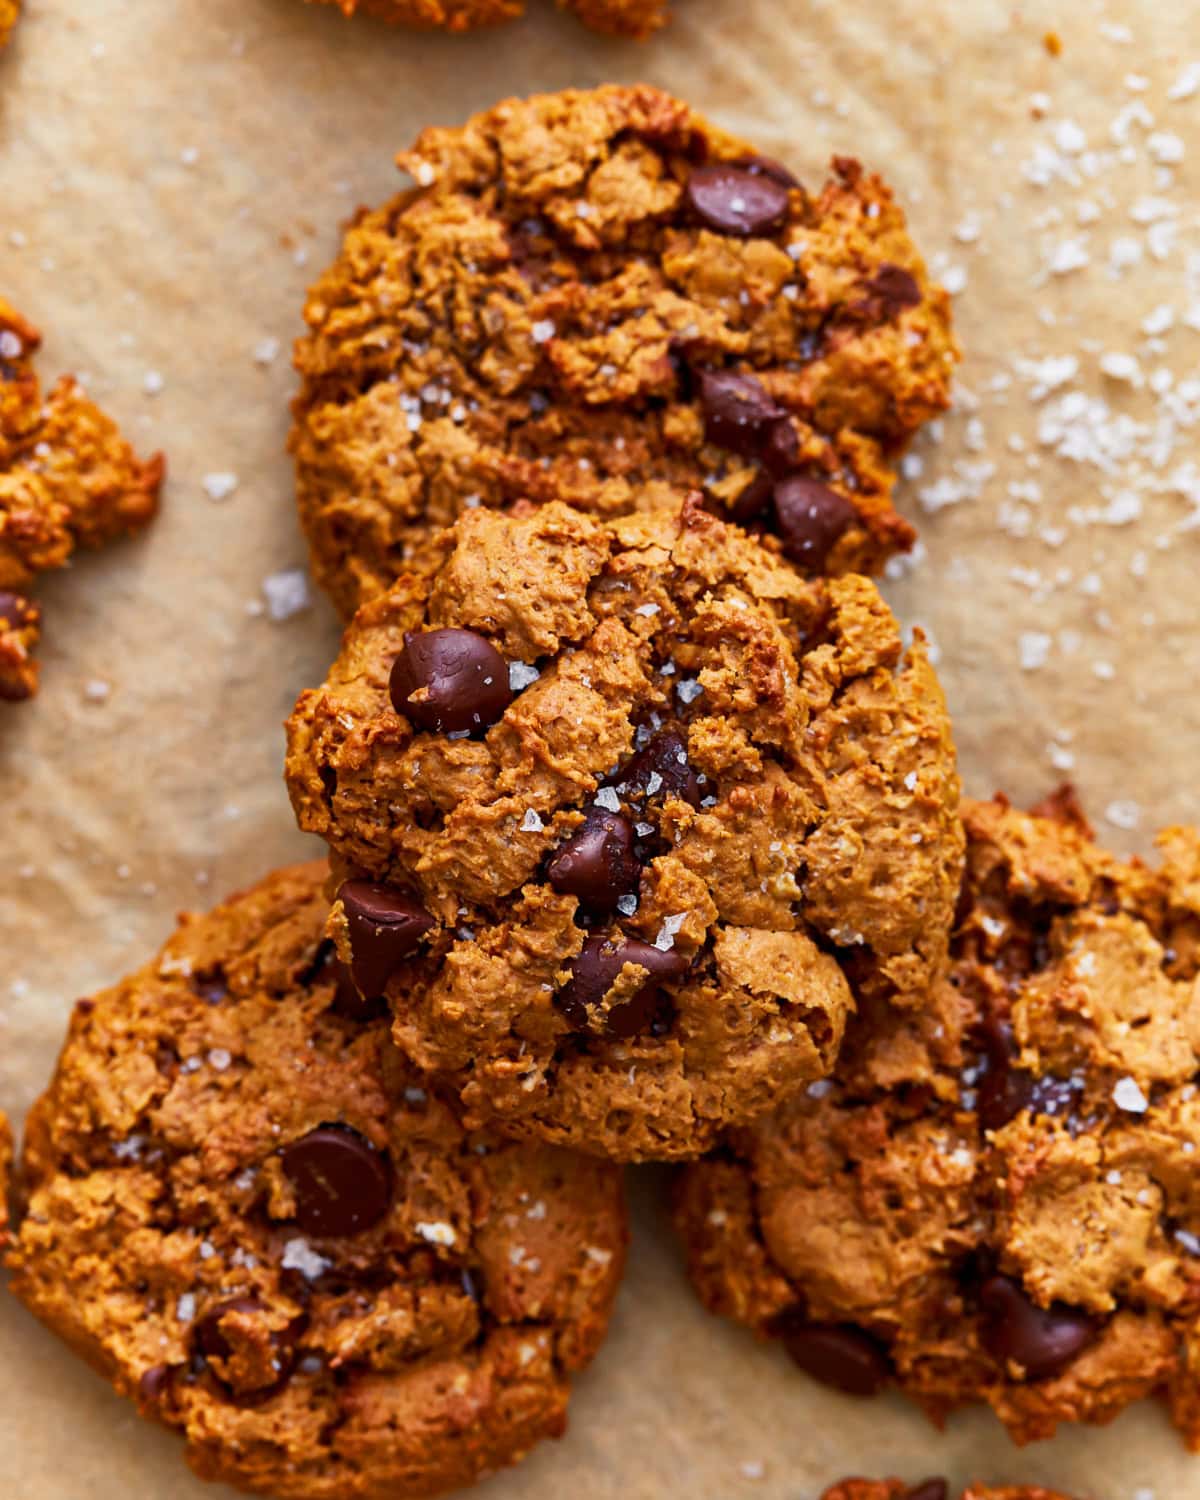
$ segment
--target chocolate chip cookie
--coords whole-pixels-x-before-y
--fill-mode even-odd
[[[555,501],[518,516],[483,508],[466,512],[435,544],[440,560],[360,610],[324,686],[301,696],[289,726],[288,782],[300,825],[331,844],[341,885],[331,929],[363,995],[390,997],[399,1047],[458,1091],[472,1121],[500,1118],[505,1129],[621,1159],[685,1157],[706,1150],[722,1127],[749,1117],[830,1069],[855,996],[875,995],[883,1007],[923,1004],[945,953],[962,858],[955,759],[942,696],[919,639],[905,658],[897,625],[871,581],[858,576],[811,581],[693,497],[680,504],[603,523]]]
[[[189,917],[155,960],[117,987],[77,1004],[54,1080],[30,1116],[21,1171],[28,1205],[11,1258],[14,1292],[142,1410],[186,1435],[188,1460],[199,1475],[290,1500],[380,1500],[440,1493],[517,1459],[537,1440],[563,1431],[570,1374],[588,1362],[602,1340],[623,1260],[627,1229],[618,1170],[545,1147],[509,1144],[466,1132],[389,1042],[387,1021],[364,1013],[323,936],[325,866],[282,870],[203,917]]]
[[[849,1033],[836,1079],[814,1085],[768,1120],[733,1135],[720,1153],[684,1174],[677,1213],[694,1283],[705,1305],[780,1340],[803,1370],[850,1393],[868,1396],[894,1381],[938,1419],[965,1402],[987,1401],[1020,1443],[1051,1436],[1059,1422],[1106,1422],[1136,1399],[1161,1391],[1188,1446],[1200,1449],[1200,1092],[1200,831],[1176,828],[1162,834],[1160,867],[1121,862],[1097,847],[1071,796],[1060,794],[1030,816],[998,800],[964,807],[969,850],[948,978],[927,1010],[862,1016]]]
[[[852,1478],[840,1482],[823,1493],[822,1500],[950,1500],[951,1488],[945,1479],[936,1478],[909,1485],[897,1480],[876,1481]],[[994,1487],[972,1484],[962,1491],[960,1500],[1069,1500],[1066,1496],[1039,1486],[1012,1486]]]
[[[0,298],[0,701],[25,700],[37,690],[37,667],[33,657],[40,630],[40,612],[26,595],[37,573],[66,566],[77,546],[95,547],[144,527],[155,515],[165,465],[161,455],[139,461],[112,421],[87,398],[73,377],[63,376],[46,395],[30,362],[41,340],[38,331]]]
[[[892,506],[888,457],[946,405],[956,353],[945,292],[930,283],[888,187],[849,158],[835,159],[832,179],[810,193],[782,166],[704,121],[685,104],[651,87],[607,87],[508,101],[457,129],[429,129],[399,161],[417,186],[353,222],[338,259],[310,291],[295,360],[302,379],[291,442],[314,573],[346,615],[422,556],[431,532],[465,509],[562,500],[595,515],[618,516],[700,488],[715,511],[765,532],[771,544],[807,573],[873,572],[914,537]]]
[[[391,24],[420,28],[462,32],[515,20],[525,12],[525,0],[322,0],[322,3],[336,4],[347,17],[360,13]],[[667,0],[556,0],[560,7],[573,13],[586,25],[598,32],[644,40],[665,24],[669,15]]]

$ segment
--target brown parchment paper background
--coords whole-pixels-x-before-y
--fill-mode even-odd
[[[287,356],[306,284],[332,253],[346,213],[393,191],[392,152],[427,122],[453,123],[507,93],[644,78],[677,91],[813,179],[833,148],[858,154],[895,181],[923,246],[954,285],[967,358],[960,409],[918,449],[904,503],[922,526],[925,556],[889,589],[902,615],[932,627],[957,724],[967,789],[1033,798],[1070,768],[1106,836],[1123,848],[1148,848],[1155,823],[1200,818],[1199,533],[1186,529],[1196,431],[1165,389],[1103,377],[1098,360],[1114,350],[1183,381],[1199,372],[1200,336],[1183,318],[1200,299],[1196,186],[1200,99],[1175,82],[1200,51],[1200,18],[1190,0],[1027,0],[679,0],[676,25],[646,47],[600,40],[538,2],[526,23],[467,39],[399,34],[286,0],[32,0],[0,73],[0,286],[47,334],[42,371],[80,370],[142,448],[165,447],[171,474],[162,521],[142,540],[84,560],[40,589],[47,620],[42,697],[0,717],[0,1100],[18,1119],[49,1073],[71,1000],[141,962],[166,934],[177,908],[202,905],[311,847],[293,830],[280,777],[281,722],[299,688],[319,680],[335,648],[336,624],[324,601],[281,623],[261,613],[263,578],[303,564],[283,446],[292,381]],[[704,1315],[690,1298],[660,1208],[662,1173],[635,1174],[636,1242],[610,1343],[577,1389],[570,1435],[485,1487],[487,1496],[808,1500],[845,1471],[1043,1481],[1098,1500],[1166,1500],[1200,1494],[1200,1459],[1188,1459],[1155,1406],[1019,1454],[987,1413],[961,1415],[941,1437],[897,1397],[857,1405],[811,1385],[781,1355]],[[0,1494],[18,1500],[216,1495],[185,1472],[175,1438],[147,1426],[8,1298],[0,1298]],[[1061,458],[1040,426],[1064,390],[1038,399],[1040,361],[1078,359],[1070,387],[1109,404],[1089,419],[1099,457]],[[1122,444],[1110,416],[1168,424],[1156,469],[1148,433]],[[1145,253],[1118,275],[1109,266],[1113,242],[1133,235]],[[236,473],[236,492],[216,505],[202,484],[211,473]],[[1179,137],[1179,147],[1147,144],[1152,128]],[[1155,119],[1120,123],[1136,99]],[[1042,42],[1052,27],[1064,46],[1055,59]],[[926,515],[921,497],[959,501]],[[1172,205],[1133,211],[1145,193]]]

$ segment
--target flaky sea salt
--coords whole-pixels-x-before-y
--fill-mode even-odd
[[[419,1221],[414,1225],[414,1229],[417,1234],[428,1242],[447,1247],[453,1246],[456,1242],[456,1235],[452,1226],[444,1221]]]
[[[332,1263],[317,1252],[301,1237],[295,1237],[286,1242],[280,1262],[284,1268],[297,1270],[309,1280],[317,1279]]]
[[[289,569],[267,576],[261,585],[266,602],[266,614],[273,622],[283,622],[307,610],[312,604],[307,573],[301,569]]]
[[[1145,1113],[1149,1106],[1146,1097],[1137,1083],[1132,1077],[1124,1076],[1113,1086],[1112,1097],[1116,1105],[1124,1111],[1136,1114]]]

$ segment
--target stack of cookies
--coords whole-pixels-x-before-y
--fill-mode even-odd
[[[1200,835],[1170,830],[1157,871],[1101,852],[1069,792],[1026,814],[996,801],[962,805],[947,709],[919,632],[909,645],[870,577],[914,538],[892,506],[892,459],[947,400],[956,351],[944,292],[931,285],[887,187],[846,158],[819,192],[657,90],[608,88],[506,103],[457,130],[429,130],[401,160],[415,186],[349,227],[341,256],[311,291],[292,444],[314,571],[348,621],[337,660],[289,719],[286,777],[298,823],[328,845],[328,861],[279,872],[181,928],[156,958],[113,989],[77,1005],[55,1078],[29,1118],[21,1167],[22,1214],[9,1256],[15,1293],[150,1415],[184,1432],[195,1471],[268,1495],[366,1500],[426,1495],[472,1481],[563,1430],[569,1381],[601,1345],[625,1257],[624,1163],[679,1162],[674,1215],[703,1304],[781,1343],[808,1375],[860,1398],[899,1384],[935,1417],[986,1400],[1022,1443],[1163,1390],[1184,1438],[1200,1448],[1200,1203],[1191,1157],[1200,1134]],[[827,1500],[947,1500],[939,1482],[845,1482]],[[1052,1500],[1047,1491],[974,1490],[963,1500]]]

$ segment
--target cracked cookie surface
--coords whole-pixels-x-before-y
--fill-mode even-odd
[[[1160,867],[1121,862],[1097,847],[1067,789],[1030,815],[999,800],[963,805],[969,850],[948,981],[925,1011],[861,1017],[849,1031],[836,1078],[807,1092],[683,1176],[677,1213],[693,1281],[705,1305],[782,1340],[801,1368],[851,1393],[869,1395],[895,1381],[937,1420],[965,1402],[988,1401],[1019,1443],[1050,1437],[1060,1422],[1107,1422],[1132,1401],[1161,1391],[1188,1446],[1200,1449],[1200,1199],[1196,1163],[1200,1124],[1200,832],[1176,828],[1162,834]]]
[[[587,1363],[602,1340],[623,1261],[626,1227],[619,1172],[597,1161],[467,1133],[391,1046],[386,1019],[363,1012],[321,933],[328,913],[324,864],[282,870],[203,917],[188,917],[155,960],[121,984],[77,1005],[53,1082],[30,1115],[21,1170],[28,1205],[10,1261],[16,1295],[150,1416],[184,1432],[190,1464],[200,1476],[295,1500],[363,1500],[426,1495],[467,1483],[564,1430],[569,1375]]]
[[[292,435],[301,517],[311,545],[313,571],[344,615],[383,590],[465,506],[498,507],[560,499],[592,514],[614,516],[703,489],[714,511],[760,528],[807,573],[872,572],[913,541],[912,528],[893,510],[888,457],[946,405],[956,352],[945,293],[930,283],[889,188],[849,158],[836,158],[832,179],[810,194],[787,172],[657,89],[608,87],[507,101],[456,129],[428,129],[399,161],[418,186],[354,220],[337,260],[310,291],[295,359],[302,381]]]
[[[26,595],[37,574],[67,565],[77,547],[96,547],[143,528],[156,515],[164,465],[161,455],[140,461],[113,422],[89,400],[73,377],[62,376],[48,393],[42,391],[31,360],[41,340],[37,330],[0,297],[0,700],[19,701],[37,691],[37,668],[33,655],[40,632],[40,611]]]
[[[678,1158],[706,1150],[722,1127],[747,1118],[830,1068],[855,997],[902,1008],[922,1001],[944,957],[962,858],[955,760],[943,698],[919,639],[905,657],[897,624],[869,579],[810,580],[692,499],[604,524],[554,501],[519,517],[473,509],[439,539],[440,561],[359,611],[324,686],[303,694],[289,723],[288,783],[300,825],[332,845],[341,888],[331,928],[366,993],[390,995],[400,1048],[456,1089],[470,1117],[619,1159]]]
[[[362,14],[394,25],[462,32],[515,20],[525,13],[525,0],[321,0],[336,5],[347,16]],[[591,29],[616,36],[645,39],[664,25],[669,17],[668,0],[556,0],[560,7],[574,14]]]

